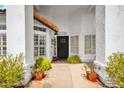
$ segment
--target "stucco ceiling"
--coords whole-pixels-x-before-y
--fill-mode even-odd
[[[62,28],[68,28],[65,26],[68,26],[68,23],[69,21],[68,22],[70,15],[78,13],[79,14],[86,10],[88,12],[89,12],[95,7],[91,5],[34,5],[34,11],[38,12],[39,13],[48,20],[57,26],[62,30],[64,29]],[[78,17],[80,16],[76,16],[74,17]],[[78,11],[80,12],[77,12]]]
[[[85,9],[89,9],[90,5],[35,5],[34,8],[35,11],[37,11],[41,12],[45,10],[45,11],[48,10],[46,11],[50,10],[54,10],[54,13],[59,14],[64,14],[62,13],[67,14],[77,9],[81,8]]]

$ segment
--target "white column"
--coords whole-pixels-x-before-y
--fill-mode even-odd
[[[51,41],[50,43],[51,39],[50,32],[49,33],[50,29],[48,27],[47,30],[46,35],[47,33],[46,37],[47,35],[46,42],[46,57],[48,57],[48,58],[52,59],[51,54]]]
[[[123,27],[124,23],[124,6],[120,6],[116,5],[117,6],[105,6],[105,9],[104,6],[96,6],[96,61],[97,61],[102,64],[106,65],[107,60],[108,56],[109,56],[114,52],[119,52],[117,51],[124,52],[124,43],[123,45],[124,39],[124,25]]]
[[[101,64],[99,65],[104,65],[105,63],[105,6],[103,6],[99,5],[101,6],[96,6],[96,12],[95,10],[96,14],[96,63]]]
[[[106,40],[106,51],[105,49],[106,55],[106,62],[108,57],[109,56],[112,54],[110,53],[117,52],[119,51],[124,53],[124,8],[123,4],[122,6],[115,5],[117,6],[106,6],[106,38],[105,36]]]
[[[33,22],[34,22],[33,19],[33,6],[31,5],[26,5],[25,8],[25,60],[26,68],[25,79],[27,83],[30,79],[31,77],[31,71],[30,67],[34,64],[34,32],[33,25],[34,27]]]
[[[106,32],[105,31],[105,6],[96,6],[96,62],[95,60],[96,69],[95,70],[99,76],[100,80],[103,82],[104,82],[105,85],[109,86],[110,84],[109,80],[108,82],[107,80],[106,77],[107,79],[107,74],[105,70],[106,65],[105,56],[105,47],[106,49],[105,42],[106,38],[105,37]]]
[[[33,6],[27,6],[21,5],[23,6],[9,5],[11,6],[7,6],[7,52],[8,54],[12,54],[14,55],[18,54],[22,52],[24,55],[25,74],[25,82],[23,83],[26,83],[30,80],[31,76],[30,69],[31,63],[32,65],[34,60],[33,55],[34,57],[33,53],[34,53],[33,50],[34,50],[33,47],[33,34],[34,36],[33,29]]]

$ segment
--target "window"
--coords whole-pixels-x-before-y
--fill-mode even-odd
[[[0,25],[0,30],[6,30],[6,25]]]
[[[45,56],[46,56],[46,36],[45,35],[41,35],[35,34],[34,37],[34,57]]]
[[[71,53],[74,54],[78,54],[78,50],[79,52],[78,48],[79,50],[79,44],[78,46],[79,42],[79,37],[77,36],[71,36],[70,41],[71,39]]]
[[[46,32],[46,28],[35,26],[34,25],[34,30],[39,31]]]
[[[63,44],[66,44],[66,40],[67,39],[63,38],[59,41]]]
[[[57,43],[56,45],[57,41],[55,36],[54,39],[54,55],[57,55]]]
[[[6,9],[0,9],[0,30],[6,30]]]
[[[85,38],[85,54],[95,54],[96,47],[95,43],[96,39],[95,41],[95,35],[86,35]]]
[[[0,34],[0,55],[5,56],[6,56],[7,51],[6,40],[6,34]]]
[[[58,54],[55,53],[57,53],[56,49],[57,50],[56,42],[57,44],[56,37],[53,37],[51,40],[51,53],[53,56]]]

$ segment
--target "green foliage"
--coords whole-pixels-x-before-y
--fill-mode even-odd
[[[78,55],[75,55],[68,57],[67,60],[68,63],[75,64],[82,62],[81,61]]]
[[[124,54],[120,52],[116,52],[118,53],[111,53],[113,54],[109,56],[108,59],[108,63],[106,69],[107,73],[109,74],[109,78],[120,87],[124,87]]]
[[[47,71],[51,69],[52,68],[51,63],[51,61],[47,58],[39,57],[41,58],[36,59],[35,68],[36,69],[40,69],[42,71]]]
[[[24,79],[23,76],[24,67],[23,66],[23,55],[21,52],[18,56],[17,54],[16,57],[14,57],[11,55],[10,55],[6,57],[0,57],[0,87],[13,87],[14,85],[19,86],[21,85],[21,81]]]

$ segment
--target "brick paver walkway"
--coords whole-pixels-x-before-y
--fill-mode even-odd
[[[84,77],[83,76],[82,74],[84,73],[82,69],[81,69],[83,66],[83,64],[75,64],[59,63],[52,63],[52,68],[48,73],[46,77],[46,78],[41,81],[37,81],[33,80],[29,85],[29,87],[40,88],[44,88],[42,87],[47,88],[91,88],[89,87],[94,88],[98,88],[103,87],[97,82],[92,82],[88,80]]]

